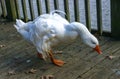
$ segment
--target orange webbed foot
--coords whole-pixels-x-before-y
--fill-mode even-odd
[[[54,59],[52,60],[53,64],[54,64],[58,66],[62,66],[66,63],[65,62],[61,60]]]
[[[49,53],[50,58],[53,63],[54,64],[58,66],[62,66],[66,63],[64,61],[60,60],[54,59],[52,52],[52,50],[50,50]]]

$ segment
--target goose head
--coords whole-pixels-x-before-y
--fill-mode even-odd
[[[94,48],[92,49],[98,52],[98,54],[102,54],[101,50],[100,49],[99,43],[96,37],[91,34],[88,34],[88,36],[84,36],[83,41],[85,44],[92,48]]]
[[[71,27],[76,31],[77,31],[84,43],[95,50],[96,52],[97,50],[98,54],[102,54],[101,50],[100,49],[99,43],[96,37],[90,33],[88,29],[87,30],[86,26],[78,22],[74,22],[70,24]]]

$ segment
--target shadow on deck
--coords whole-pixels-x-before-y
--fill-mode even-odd
[[[67,63],[62,67],[58,67],[52,64],[50,61],[46,62],[45,62],[37,57],[36,52],[37,52],[35,48],[22,39],[22,37],[18,34],[13,26],[13,23],[1,23],[0,26],[0,79],[40,79],[41,76],[46,75],[52,75],[56,78],[54,79],[119,79],[120,77],[120,41],[113,40],[112,38],[106,37],[99,37],[99,40],[101,48],[103,52],[103,54],[101,55],[99,55],[90,48],[82,43],[81,40],[76,40],[74,43],[64,46],[57,47],[55,50],[62,50],[63,52],[63,54],[54,55],[56,56],[56,58],[66,61],[65,62]],[[33,73],[28,72],[32,69],[37,70]],[[110,59],[105,56],[113,56],[113,59]]]

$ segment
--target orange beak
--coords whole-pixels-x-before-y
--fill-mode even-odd
[[[97,54],[102,54],[101,50],[100,49],[99,45],[95,45],[97,46],[93,49],[99,53]]]

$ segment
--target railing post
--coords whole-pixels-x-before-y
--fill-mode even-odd
[[[35,16],[34,13],[33,4],[33,0],[28,0],[30,9],[31,19],[32,20],[34,20]]]
[[[22,6],[24,18],[24,21],[27,22],[28,20],[27,10],[26,5],[26,0],[22,0]]]
[[[16,8],[17,18],[20,19],[21,18],[20,15],[19,4],[18,0],[15,0],[15,4]]]
[[[54,0],[54,4],[55,10],[58,10],[59,8],[59,1],[58,0]]]
[[[75,17],[75,21],[80,22],[80,18],[79,5],[79,0],[74,0],[74,9]]]
[[[96,4],[97,14],[97,23],[99,35],[102,35],[102,31],[103,33],[102,29],[103,31],[102,24],[102,1],[100,0],[96,0]]]
[[[0,18],[2,14],[1,2],[0,5]]]
[[[14,0],[5,0],[6,4],[7,11],[7,15],[8,19],[13,20],[15,20],[17,17],[15,6]]]
[[[64,7],[66,15],[65,18],[69,21],[70,21],[70,17],[69,8],[69,0],[64,0]]]
[[[42,10],[41,1],[39,0],[37,0],[37,5],[38,15],[41,15],[42,14]]]
[[[8,15],[7,14],[5,7],[5,1],[3,0],[1,0],[1,6],[0,4],[1,8],[1,11],[2,9],[1,13],[4,18]]]
[[[89,31],[91,32],[91,23],[90,10],[90,0],[84,0],[85,4],[85,13],[86,21],[86,25]]]
[[[49,0],[45,0],[46,9],[46,13],[50,13],[50,1]]]
[[[113,37],[120,39],[120,0],[110,0],[111,2],[111,32]]]

